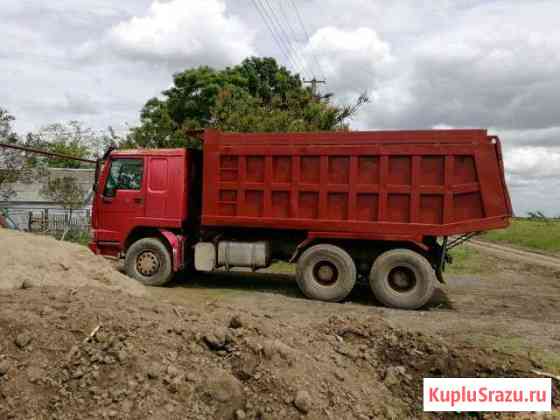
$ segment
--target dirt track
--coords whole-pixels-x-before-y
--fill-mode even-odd
[[[507,259],[520,261],[531,264],[546,267],[553,269],[560,270],[560,258],[519,249],[509,246],[478,240],[470,240],[468,245],[475,248],[502,258]]]

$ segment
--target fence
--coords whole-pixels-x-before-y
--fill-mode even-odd
[[[72,210],[72,211],[56,208],[21,208],[6,208],[0,209],[6,211],[10,218],[15,222],[19,229],[31,232],[54,233],[59,233],[65,231],[66,229],[76,231],[88,231],[91,223],[91,214],[89,209]]]

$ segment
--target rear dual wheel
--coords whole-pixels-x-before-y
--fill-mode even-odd
[[[351,256],[344,250],[336,246],[328,244],[320,244],[311,247],[304,252],[299,259],[297,265],[297,272],[296,276],[298,285],[301,290],[307,298],[333,302],[344,300],[352,290],[356,282],[357,273],[355,264]]]
[[[369,278],[370,286],[376,298],[386,306],[403,309],[417,309],[425,305],[433,295],[435,287],[434,271],[426,258],[418,253],[407,249],[393,249],[382,254],[374,261]]]
[[[419,253],[406,249],[393,249],[382,254],[374,261],[369,278],[370,286],[376,298],[385,306],[403,309],[417,309],[425,305],[433,295],[435,287],[435,278],[433,270],[427,259]],[[301,290],[307,298],[333,302],[337,302],[346,298],[352,290],[356,282],[357,272],[355,264],[351,256],[344,250],[339,247],[328,244],[320,244],[309,248],[299,258],[297,266],[297,282]]]

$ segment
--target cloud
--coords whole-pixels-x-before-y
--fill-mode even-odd
[[[506,151],[504,159],[506,170],[513,175],[525,177],[527,179],[534,178],[539,179],[552,177],[560,179],[560,151],[553,151],[547,148],[541,147],[521,147]]]
[[[219,0],[197,0],[186,3],[181,0],[174,0],[163,2],[155,0],[145,16],[136,16],[113,27],[108,33],[106,42],[118,55],[134,60],[156,63],[167,63],[175,67],[184,67],[204,64],[212,66],[221,66],[235,64],[248,56],[255,54],[253,43],[254,33],[238,17],[227,15],[225,3]]]
[[[549,216],[560,216],[560,194],[556,194],[560,189],[560,148],[524,146],[516,147],[504,151],[504,159],[507,183],[511,196],[513,206],[517,215],[523,215],[530,211],[542,211]]]
[[[398,0],[389,5],[376,1],[348,0],[344,9],[334,17],[332,0],[325,0],[321,5],[316,24],[315,34],[322,32],[321,23],[336,19],[338,31],[347,32],[367,21],[369,30],[375,27],[379,39],[390,46],[392,60],[379,62],[375,73],[369,79],[369,88],[372,101],[366,112],[362,113],[362,125],[378,128],[427,128],[439,123],[462,127],[495,127],[512,130],[540,129],[559,125],[556,110],[557,94],[560,90],[560,29],[555,18],[560,12],[560,5],[557,1],[544,0],[537,3],[526,1],[513,2],[434,1],[427,7],[420,7],[417,2]],[[353,87],[341,85],[340,80],[354,79],[361,68],[369,68],[363,64],[355,67],[339,66],[331,76],[327,88],[334,90],[337,95],[345,96]],[[380,80],[379,66],[382,62],[383,73]],[[339,58],[332,54],[328,62]],[[319,2],[315,1],[308,6],[317,6]]]
[[[386,69],[393,60],[389,43],[381,40],[375,31],[365,27],[349,30],[340,29],[332,26],[328,26],[320,29],[311,36],[309,43],[303,48],[303,54],[309,67],[313,68],[314,60],[318,60],[322,75],[329,80],[329,89],[348,95],[357,94],[369,89],[381,80],[387,78]]]
[[[533,129],[528,129],[510,130],[490,129],[494,132],[498,132],[503,142],[509,146],[513,146],[560,147],[560,126],[553,126],[551,127]]]
[[[328,83],[324,91],[333,92],[338,103],[351,103],[362,93],[367,92],[371,103],[358,114],[352,123],[354,128],[361,129],[385,127],[385,123],[371,124],[370,113],[378,107],[382,108],[385,116],[398,115],[410,105],[413,99],[407,89],[406,73],[395,71],[397,61],[394,55],[390,42],[381,38],[377,32],[370,28],[364,27],[344,29],[330,26],[318,29],[312,36],[302,50],[308,68],[314,68],[321,77],[325,77]]]
[[[525,215],[531,211],[543,211],[545,215],[553,217],[560,217],[560,195],[553,192],[560,190],[560,180],[557,178],[529,179],[517,176],[509,176],[507,180],[514,210],[516,215],[520,216]]]
[[[78,118],[90,115],[100,114],[104,105],[101,101],[86,93],[74,93],[66,92],[64,95],[57,98],[53,98],[29,104],[27,108],[36,108],[39,110],[47,108],[52,112],[59,112],[73,117]]]

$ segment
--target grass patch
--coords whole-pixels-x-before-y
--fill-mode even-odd
[[[550,351],[538,351],[535,356],[536,360],[542,364],[544,370],[551,373],[556,375],[560,375],[560,356],[558,353]]]
[[[517,355],[529,358],[542,366],[534,369],[550,373],[554,375],[560,375],[560,354],[547,349],[537,347],[526,338],[520,337],[498,337],[494,335],[473,335],[464,339],[466,343],[480,347],[486,347],[489,349],[512,355]]]
[[[476,249],[463,245],[451,250],[450,254],[453,258],[453,264],[447,265],[446,268],[446,274],[456,275],[471,274],[481,274],[488,270],[491,265],[487,257],[476,250]]]
[[[294,264],[283,261],[275,261],[270,267],[262,271],[264,272],[278,274],[295,275],[296,267],[296,265]]]
[[[560,255],[560,221],[556,220],[545,220],[541,221],[512,219],[512,224],[507,229],[491,231],[483,235],[482,238],[489,241],[497,242],[534,250]]]
[[[527,340],[520,337],[512,337],[508,338],[498,338],[491,347],[497,350],[505,353],[522,355],[527,356],[542,366],[542,369],[537,369],[556,375],[560,375],[560,355],[552,351],[544,349],[537,348],[532,345]]]
[[[90,237],[89,231],[79,230],[70,230],[66,235],[64,239],[65,241],[77,243],[81,245],[87,246],[91,240],[91,235]],[[61,235],[56,239],[60,239]]]

